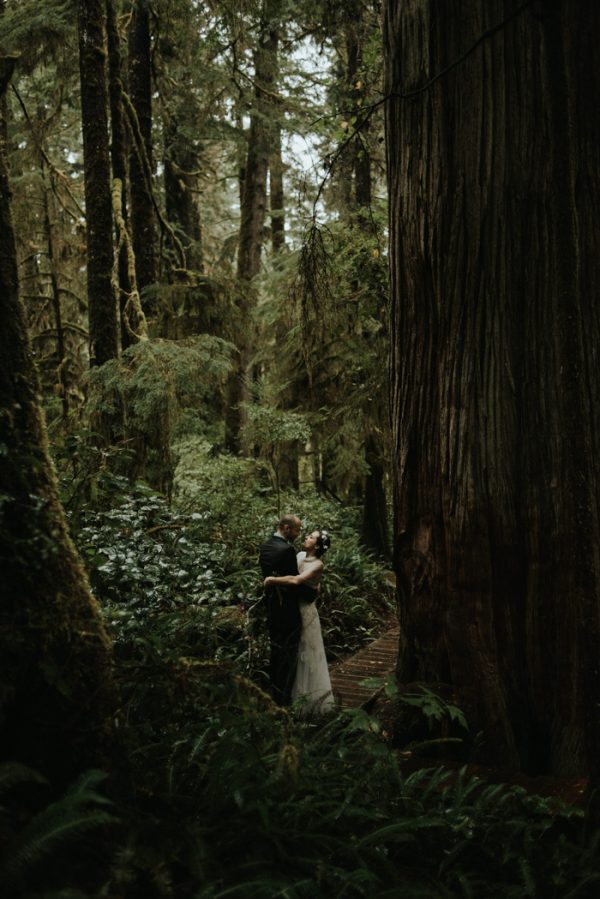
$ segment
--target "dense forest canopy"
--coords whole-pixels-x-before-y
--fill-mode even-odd
[[[600,492],[595,463],[599,432],[598,234],[600,7],[590,0],[240,0],[0,0],[0,555],[5,586],[0,608],[0,791],[0,876],[15,896],[534,896],[595,895],[600,681]],[[276,704],[269,694],[267,619],[257,550],[285,512],[301,516],[303,531],[332,534],[317,605],[331,667],[400,624],[396,674],[372,682],[368,703],[314,718]],[[472,774],[548,779],[547,792],[579,798],[574,808],[509,785],[488,786]]]
[[[100,403],[116,389],[125,391],[148,348],[137,346],[149,332],[159,353],[162,340],[202,340],[216,363],[188,382],[212,397],[202,410],[175,386],[167,398],[157,362],[157,383],[144,386],[157,395],[146,419],[138,404],[125,403],[123,416],[108,426],[113,442],[131,443],[142,428],[146,436],[139,474],[168,492],[174,470],[166,447],[175,421],[188,409],[208,441],[240,451],[256,445],[279,480],[297,482],[295,457],[311,436],[307,463],[315,462],[311,476],[343,499],[359,500],[367,473],[376,474],[367,492],[382,492],[380,468],[386,451],[385,372],[386,269],[383,248],[385,198],[381,118],[352,139],[359,108],[380,92],[379,24],[373,10],[357,8],[366,17],[357,35],[352,10],[294,4],[294,19],[285,4],[123,4],[84,4],[79,74],[74,3],[10,4],[4,15],[5,44],[21,54],[16,77],[9,92],[13,205],[26,311],[49,406],[50,419],[80,412],[85,399]],[[281,410],[279,428],[289,433],[270,443],[256,433],[269,407]],[[123,194],[113,217],[118,263],[102,242],[116,190]],[[118,360],[118,383],[99,372],[88,382],[88,362]],[[105,28],[109,63],[95,77],[97,43]],[[299,271],[297,255],[308,228],[312,239]],[[109,278],[121,308],[120,328],[110,314],[114,307]],[[95,204],[86,245],[84,204]],[[233,369],[225,385],[222,380],[229,344]],[[374,549],[386,553],[385,534],[373,534]],[[100,31],[84,40],[96,17]],[[90,134],[87,164],[84,151],[87,130]],[[98,121],[104,108],[111,123]]]

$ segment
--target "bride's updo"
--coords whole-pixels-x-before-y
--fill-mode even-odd
[[[327,531],[321,530],[317,533],[319,534],[317,540],[315,548],[315,554],[317,558],[321,558],[329,548],[331,543],[331,539]]]

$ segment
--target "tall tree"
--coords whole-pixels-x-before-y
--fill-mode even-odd
[[[111,174],[108,129],[108,98],[106,52],[106,0],[78,0],[79,55],[81,91],[86,213],[90,357],[92,364],[99,365],[117,356],[119,349],[119,322],[116,299],[112,281],[113,261],[113,221],[111,191]]]
[[[3,450],[0,471],[0,556],[3,583],[0,621],[1,690],[0,695],[0,742],[2,758],[26,762],[61,780],[70,778],[87,766],[98,763],[109,744],[114,701],[111,677],[111,648],[81,562],[69,536],[67,524],[58,497],[57,482],[48,451],[45,425],[38,399],[39,389],[18,289],[17,267],[4,139],[0,141],[0,405],[0,444]],[[0,98],[4,95],[14,60],[0,57]],[[0,134],[5,134],[2,119]]]
[[[599,134],[595,110],[600,84],[600,64],[593,48],[600,33],[600,7],[561,0],[516,6],[507,0],[462,0],[441,4],[428,0],[387,0],[385,12],[385,42],[392,310],[392,409],[395,474],[395,539],[402,641],[399,663],[400,678],[451,681],[463,706],[484,729],[487,754],[536,771],[579,774],[597,766],[600,691],[598,613],[600,579],[599,482],[595,458],[600,439],[599,304]]]
[[[226,420],[226,445],[233,453],[240,450],[241,403],[247,398],[246,382],[254,342],[251,324],[253,305],[252,281],[260,271],[261,254],[264,242],[264,230],[267,202],[267,179],[274,138],[274,105],[277,82],[277,32],[281,10],[281,0],[264,0],[261,4],[258,39],[254,51],[254,97],[250,120],[246,162],[242,189],[237,271],[240,286],[237,312],[239,321],[236,341],[239,351],[238,363],[229,384]]]
[[[201,244],[201,225],[198,201],[198,169],[201,161],[198,150],[186,135],[177,117],[177,112],[168,112],[168,119],[164,122],[165,145],[164,169],[166,216],[180,239],[185,253],[186,267],[193,271],[202,272],[203,268]]]
[[[385,416],[387,411],[383,393],[368,411],[365,421],[364,454],[367,472],[364,479],[362,504],[363,508],[361,534],[363,542],[381,556],[389,558],[388,525],[387,503],[384,482],[385,473],[383,432],[386,428]],[[368,29],[365,10],[362,2],[355,0],[345,8],[345,29],[347,60],[347,88],[349,92],[349,119],[359,120],[363,113],[363,106],[368,99],[367,72],[364,60],[364,44]],[[357,139],[351,146],[352,156],[353,196],[350,201],[352,212],[352,227],[372,235],[376,244],[379,238],[372,213],[372,183],[371,156],[368,138],[369,123],[366,119]],[[377,313],[386,306],[379,301],[376,305]],[[367,264],[359,275],[369,274],[369,268]]]
[[[123,94],[121,47],[115,0],[107,0],[107,39],[111,140],[110,149],[113,179],[120,185],[120,200],[122,228],[128,228],[127,187],[129,182],[127,134]],[[121,319],[121,344],[124,349],[133,342],[132,333],[135,329],[135,322],[130,322],[128,302],[132,289],[128,256],[127,237],[116,223],[116,236],[118,249],[118,270],[119,304]]]
[[[157,265],[155,216],[152,195],[153,157],[152,126],[152,83],[150,9],[148,0],[135,0],[129,32],[128,51],[128,88],[131,101],[131,125],[133,133],[130,158],[131,198],[131,221],[137,283],[142,296],[144,288],[156,282],[158,270]],[[144,311],[153,315],[155,303],[144,298]]]
[[[273,253],[280,253],[285,247],[285,204],[284,181],[283,177],[284,167],[282,156],[282,137],[280,125],[276,122],[274,126],[273,142],[269,170],[269,191],[271,222],[271,236]]]

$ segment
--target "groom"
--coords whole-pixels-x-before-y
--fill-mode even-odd
[[[291,694],[296,668],[298,647],[301,630],[301,618],[298,601],[301,587],[266,587],[266,598],[270,643],[270,654],[269,673],[273,697],[278,704],[286,706],[291,705]],[[301,522],[297,516],[285,515],[279,521],[276,532],[261,545],[259,559],[263,577],[293,575],[298,575],[296,556],[292,543],[300,534]]]

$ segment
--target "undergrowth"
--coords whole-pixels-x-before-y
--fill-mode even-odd
[[[265,486],[259,467],[251,461],[211,454],[206,445],[192,442],[180,446],[173,504],[143,485],[130,485],[112,475],[113,492],[106,490],[103,503],[84,503],[71,513],[75,539],[86,561],[93,586],[121,658],[140,657],[150,643],[161,653],[230,661],[240,671],[263,683],[268,651],[262,581],[258,565],[259,544],[272,533],[279,515],[271,489]],[[326,648],[331,662],[358,649],[386,627],[392,612],[392,595],[384,568],[360,545],[354,512],[313,492],[305,495],[291,493],[284,495],[285,508],[302,515],[304,532],[325,526],[333,536],[333,546],[327,556],[319,608]]]
[[[99,502],[71,502],[73,529],[114,641],[120,702],[112,767],[105,782],[93,771],[61,797],[50,796],[34,774],[18,777],[18,766],[7,773],[0,815],[0,879],[15,895],[37,899],[255,899],[322,899],[471,897],[475,899],[595,897],[600,874],[596,840],[585,835],[581,812],[514,787],[492,786],[466,774],[431,768],[405,773],[400,752],[386,742],[381,724],[363,710],[341,711],[318,720],[305,720],[278,708],[263,690],[266,644],[257,556],[259,543],[271,533],[281,510],[299,513],[306,531],[325,526],[333,536],[319,603],[326,646],[332,658],[354,650],[385,626],[391,608],[385,570],[359,545],[353,512],[315,493],[279,495],[279,508],[257,462],[214,455],[196,441],[180,445],[171,506],[157,493],[108,475]],[[429,693],[403,699],[428,717],[450,713],[442,700]]]
[[[62,799],[62,820],[73,822],[55,846],[57,857],[68,858],[91,822],[98,832],[93,878],[82,887],[79,865],[63,868],[64,891],[52,893],[27,889],[28,872],[24,868],[14,896],[156,897],[160,899],[246,897],[317,899],[368,897],[466,897],[489,899],[595,897],[600,871],[596,840],[585,839],[581,812],[513,787],[486,784],[477,778],[439,768],[403,773],[399,754],[383,740],[378,722],[361,710],[337,714],[317,722],[298,721],[275,706],[256,685],[222,665],[187,659],[170,660],[148,655],[143,670],[130,664],[118,666],[123,703],[119,725],[119,763],[113,775],[111,817],[76,824],[78,812],[69,793]],[[10,857],[3,856],[3,866],[28,857],[31,827],[21,820],[12,839]],[[2,831],[12,824],[10,802],[2,810]]]

